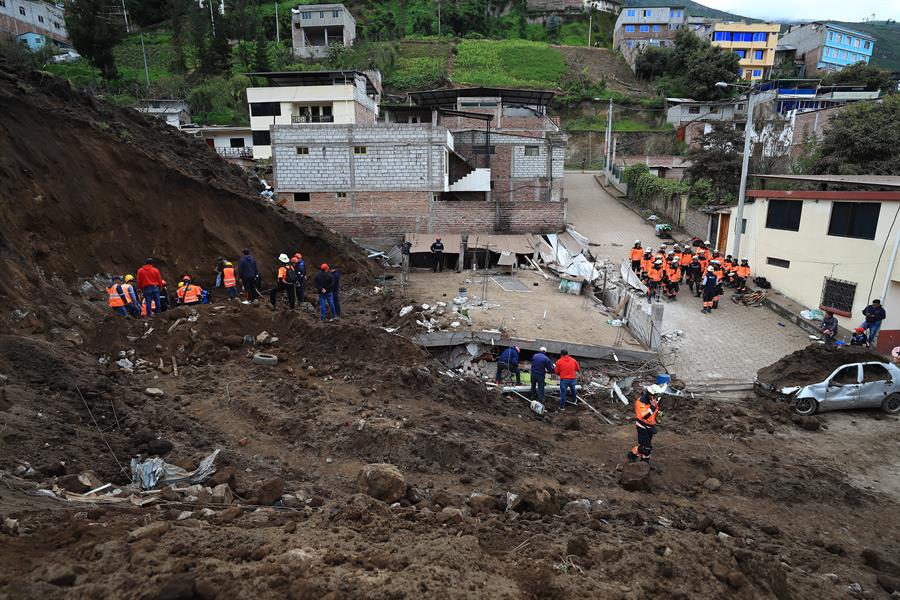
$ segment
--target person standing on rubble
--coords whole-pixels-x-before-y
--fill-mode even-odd
[[[410,258],[410,252],[412,243],[408,241],[404,241],[400,246],[401,256],[401,283],[409,283]]]
[[[280,265],[277,271],[275,287],[273,287],[270,293],[270,300],[273,307],[277,308],[277,299],[280,292],[284,291],[287,297],[290,309],[294,309],[296,300],[295,293],[295,288],[297,276],[288,256],[283,253],[277,258]]]
[[[259,272],[256,260],[250,253],[249,247],[243,250],[243,255],[240,260],[237,269],[238,276],[241,280],[244,291],[248,302],[256,301],[260,296],[257,285],[259,277]]]
[[[225,261],[223,265],[222,274],[222,284],[226,290],[226,295],[229,300],[235,299],[237,290],[236,287],[237,279],[235,270],[232,263],[229,261]]]
[[[152,258],[147,258],[144,265],[137,272],[137,286],[141,290],[145,304],[146,314],[150,316],[158,315],[161,309],[161,289],[164,284],[159,270],[154,267]]]
[[[876,299],[862,311],[866,320],[860,325],[868,332],[868,339],[870,347],[875,347],[876,338],[880,329],[882,322],[886,317],[886,312],[882,306],[880,299]]]
[[[578,362],[568,354],[567,350],[564,349],[560,351],[561,357],[556,361],[555,370],[560,379],[560,399],[559,410],[564,412],[567,398],[567,391],[571,389],[572,401],[573,405],[577,403],[577,372],[581,370]]]
[[[225,259],[222,257],[217,257],[215,265],[214,271],[216,275],[215,283],[214,287],[218,288],[223,286],[223,271],[225,267]]]
[[[506,348],[500,355],[497,360],[497,366],[495,380],[495,384],[501,384],[503,371],[507,371],[515,374],[516,385],[521,385],[521,381],[519,365],[519,358],[520,348],[517,346]]]
[[[301,305],[305,300],[305,293],[306,273],[305,262],[299,250],[292,258],[292,263],[297,275],[296,292],[297,300]]]
[[[547,373],[551,373],[553,368],[552,360],[546,355],[547,349],[544,347],[540,347],[539,352],[534,355],[531,360],[530,374],[531,384],[531,399],[543,403],[545,394],[545,377]]]
[[[136,292],[134,288],[134,275],[127,274],[124,278],[124,283],[122,284],[122,288],[130,300],[129,304],[126,306],[129,313],[133,318],[137,318],[141,316],[140,303]]]
[[[644,461],[649,461],[652,450],[652,439],[656,431],[656,425],[660,414],[658,396],[662,391],[662,387],[654,384],[647,387],[641,395],[635,401],[635,422],[637,430],[637,445],[630,450],[627,455],[629,462]]]
[[[112,276],[110,284],[107,288],[108,300],[108,306],[113,309],[116,314],[120,316],[129,317],[130,313],[127,307],[131,301],[123,287],[123,279],[119,276]]]
[[[430,249],[432,253],[434,262],[433,267],[433,272],[441,272],[443,268],[443,257],[444,247],[441,240],[441,237],[436,237],[435,242],[431,245]]]
[[[320,271],[313,280],[318,291],[320,310],[320,320],[325,321],[327,312],[326,307],[330,308],[332,317],[328,321],[332,321],[338,318],[336,314],[333,296],[333,278],[329,271],[329,264],[323,263],[320,267]]]

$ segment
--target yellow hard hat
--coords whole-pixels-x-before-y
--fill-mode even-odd
[[[178,283],[178,288],[181,288],[185,286],[185,282],[183,281],[182,281]]]
[[[227,261],[224,263],[226,267],[231,267],[233,266],[231,262]]]
[[[125,275],[124,280],[126,282],[132,281],[134,280],[134,276],[130,274],[126,274],[128,275]]]

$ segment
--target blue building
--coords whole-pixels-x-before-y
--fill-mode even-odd
[[[38,51],[44,48],[47,42],[45,36],[34,32],[28,32],[16,36],[17,40],[27,45],[32,52]]]
[[[871,36],[836,24],[819,22],[791,27],[781,38],[779,47],[795,49],[797,59],[803,59],[806,76],[811,76],[823,72],[840,70],[846,66],[861,63],[868,63],[874,51],[875,39]]]

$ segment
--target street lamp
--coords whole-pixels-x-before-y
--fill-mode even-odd
[[[747,117],[744,135],[745,136],[737,208],[734,230],[734,238],[732,256],[739,260],[741,239],[743,224],[743,214],[745,203],[746,186],[751,148],[751,135],[753,131],[754,94],[756,90],[754,86],[747,84],[737,84],[721,81],[714,84],[718,88],[735,87],[748,89],[748,96]]]

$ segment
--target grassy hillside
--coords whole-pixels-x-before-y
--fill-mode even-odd
[[[452,72],[452,79],[455,83],[488,86],[512,87],[557,88],[566,72],[566,64],[558,50],[543,43],[520,40],[464,40],[459,44]]]

